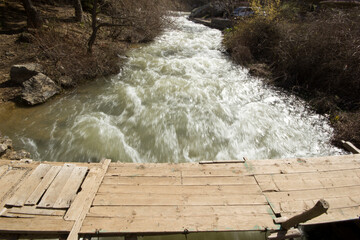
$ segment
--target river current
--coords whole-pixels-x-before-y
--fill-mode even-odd
[[[342,152],[329,143],[333,131],[324,117],[309,110],[304,102],[295,97],[265,85],[262,80],[249,75],[247,70],[233,64],[222,48],[222,32],[188,21],[185,16],[173,17],[174,24],[152,43],[129,51],[124,66],[118,75],[106,79],[102,78],[64,95],[53,99],[45,104],[30,108],[7,106],[0,110],[1,131],[12,138],[17,149],[23,148],[31,152],[33,158],[37,160],[58,161],[98,161],[104,157],[123,162],[188,162],[215,159],[257,159],[314,156],[338,154]]]

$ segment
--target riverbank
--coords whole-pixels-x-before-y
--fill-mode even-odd
[[[337,146],[342,146],[341,140],[349,141],[358,146],[360,145],[360,100],[359,96],[360,54],[359,47],[360,31],[358,27],[359,17],[359,7],[342,9],[343,8],[322,8],[315,11],[302,10],[298,5],[287,5],[280,8],[278,18],[271,20],[261,17],[249,18],[238,22],[236,26],[225,34],[225,46],[235,62],[249,68],[251,73],[269,79],[268,83],[285,89],[305,99],[316,112],[326,115],[335,131],[332,141]]]
[[[149,42],[161,33],[163,26],[162,17],[166,12],[165,1],[156,7],[149,4],[143,4],[143,10],[147,13],[136,12],[138,5],[143,3],[122,2],[126,4],[119,10],[127,12],[130,24],[125,23],[118,26],[98,28],[95,43],[90,54],[88,50],[88,41],[92,32],[92,23],[91,14],[85,11],[81,22],[75,21],[74,8],[70,3],[65,5],[66,1],[57,1],[51,4],[36,3],[35,7],[43,19],[43,26],[37,29],[27,28],[26,14],[22,4],[14,0],[0,2],[1,15],[0,36],[0,102],[13,101],[22,104],[26,102],[21,98],[24,91],[23,85],[10,80],[10,70],[13,65],[30,63],[37,64],[42,67],[41,73],[45,75],[55,83],[61,92],[75,87],[82,83],[93,80],[98,77],[111,75],[119,72],[122,65],[122,56],[133,44]],[[98,25],[113,21],[112,13],[106,7],[98,13]]]

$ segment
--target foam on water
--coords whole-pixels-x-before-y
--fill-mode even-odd
[[[222,35],[220,31],[189,22],[184,16],[171,17],[176,26],[169,29],[151,44],[129,52],[127,62],[120,73],[110,79],[101,79],[68,95],[34,108],[20,109],[15,108],[1,118],[1,130],[15,139],[15,144],[31,151],[39,160],[62,161],[98,161],[102,156],[121,161],[146,162],[173,162],[196,161],[208,159],[240,159],[245,156],[254,159],[332,155],[342,152],[329,143],[333,131],[324,117],[311,112],[301,100],[264,85],[260,79],[249,76],[247,70],[234,65],[226,54],[222,53]]]

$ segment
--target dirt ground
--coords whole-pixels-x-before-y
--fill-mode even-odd
[[[16,86],[12,86],[9,82],[9,75],[10,69],[12,65],[18,63],[19,59],[27,52],[21,51],[21,49],[16,42],[20,35],[25,29],[26,25],[26,17],[24,9],[21,4],[15,1],[5,1],[1,0],[0,3],[0,71],[0,102],[8,101],[15,98],[20,92],[20,87]]]
[[[27,23],[25,10],[20,1],[12,0],[0,0],[0,103],[13,100],[21,94],[21,86],[12,85],[10,81],[10,70],[12,65],[16,64],[34,62],[42,64],[47,69],[54,70],[58,66],[49,66],[54,64],[54,59],[48,59],[39,53],[39,42],[28,42],[25,40],[19,40],[24,35],[28,33],[37,34],[37,30],[26,28]],[[74,10],[72,6],[55,6],[42,4],[36,7],[44,20],[42,31],[50,29],[60,34],[66,35],[69,39],[79,40],[81,38],[85,49],[86,45],[86,40],[91,32],[90,27],[90,16],[86,12],[84,15],[84,20],[81,24],[74,21]],[[101,43],[101,38],[99,37],[99,43]]]

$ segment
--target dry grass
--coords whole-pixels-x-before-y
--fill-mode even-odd
[[[270,22],[260,18],[252,19],[239,23],[235,30],[227,34],[224,43],[235,61],[245,66],[254,63],[267,63],[272,73],[272,82],[276,85],[298,93],[310,102],[314,109],[321,113],[330,113],[336,132],[334,140],[337,144],[341,139],[352,141],[360,145],[359,119],[360,99],[360,30],[359,25],[360,19],[359,8],[345,10],[337,9],[330,9],[315,13],[307,13],[306,17],[289,19],[283,17],[275,21]]]

